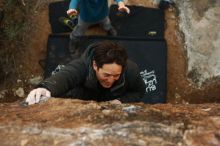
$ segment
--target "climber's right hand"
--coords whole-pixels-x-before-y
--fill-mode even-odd
[[[28,105],[30,105],[38,103],[47,99],[51,97],[51,92],[45,88],[37,88],[33,90],[32,90],[28,95],[25,101]]]

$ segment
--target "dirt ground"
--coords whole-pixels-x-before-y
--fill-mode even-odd
[[[220,84],[210,81],[202,87],[198,88],[191,80],[187,78],[186,67],[187,69],[187,62],[186,53],[183,46],[183,40],[181,37],[182,33],[178,31],[178,23],[177,10],[174,8],[170,8],[165,11],[166,28],[165,33],[165,38],[167,42],[168,51],[167,70],[167,102],[172,103],[181,103],[185,104],[190,103],[218,102],[220,101]],[[20,52],[20,56],[15,58],[16,69],[18,74],[12,78],[17,81],[14,85],[9,87],[8,91],[13,91],[20,87],[24,88],[26,95],[30,91],[31,87],[28,82],[29,79],[36,76],[43,75],[43,68],[39,65],[39,61],[45,58],[46,54],[46,48],[48,35],[52,32],[49,24],[48,15],[48,8],[46,4],[43,6],[38,8],[35,13],[30,16],[28,21],[31,21],[31,28],[27,33],[25,44]],[[128,4],[141,5],[148,7],[156,7],[151,1],[141,0],[129,0]],[[13,95],[14,94],[8,94],[9,97],[0,101],[6,102],[10,102],[23,99]],[[90,33],[98,33],[97,29],[93,30],[90,30]]]

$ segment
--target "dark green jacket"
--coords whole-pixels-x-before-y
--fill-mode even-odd
[[[135,63],[129,60],[127,62],[127,66],[124,71],[120,77],[118,81],[115,82],[113,86],[109,89],[103,88],[99,83],[96,77],[95,72],[92,67],[93,49],[89,46],[81,58],[74,60],[68,64],[62,69],[54,75],[40,83],[38,87],[42,87],[46,88],[50,91],[52,96],[55,97],[67,96],[67,92],[69,97],[70,96],[77,98],[89,100],[104,101],[118,99],[123,102],[136,102],[140,101],[142,96],[144,96],[146,87],[140,75],[138,67]],[[80,90],[80,94],[76,94],[73,92],[79,92]]]

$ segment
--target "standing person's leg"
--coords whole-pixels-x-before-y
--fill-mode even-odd
[[[86,31],[91,24],[89,23],[87,23],[80,19],[82,18],[78,17],[78,23],[74,28],[70,35],[70,39],[73,40],[78,36],[84,35]]]
[[[86,31],[91,24],[87,23],[80,19],[80,17],[78,17],[78,23],[74,28],[72,32],[70,33],[70,37],[69,50],[70,54],[72,58],[72,59],[76,59],[76,58],[80,57],[81,53],[80,55],[80,50],[77,49],[77,45],[79,41],[79,38],[77,37],[84,35]]]
[[[108,16],[106,17],[102,20],[99,22],[101,26],[102,28],[103,26],[103,29],[107,31],[109,35],[116,36],[117,34],[117,32],[111,24],[109,17]]]

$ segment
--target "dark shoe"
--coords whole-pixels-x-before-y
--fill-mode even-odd
[[[108,31],[108,35],[115,36],[117,36],[117,32],[113,27],[109,30]]]
[[[76,26],[72,20],[65,17],[59,17],[59,22],[64,25],[69,27],[69,28],[73,30],[75,26]]]
[[[70,19],[74,26],[75,27],[78,23],[78,16],[74,15],[75,16],[69,16]]]

